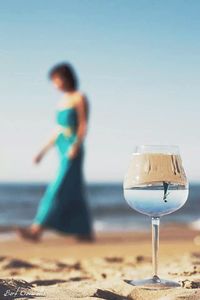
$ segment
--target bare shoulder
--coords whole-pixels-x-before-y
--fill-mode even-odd
[[[78,91],[74,94],[73,99],[74,97],[74,103],[75,105],[84,104],[86,101],[86,96],[84,95],[85,94],[79,91]]]
[[[84,110],[85,114],[87,120],[89,116],[89,105],[87,97],[84,93],[79,92],[75,92],[77,93],[74,96],[74,105],[78,111],[82,111],[83,112]]]
[[[88,107],[88,103],[87,96],[83,93],[78,91],[78,93],[77,91],[74,95],[74,106],[80,106],[78,107],[83,106]]]

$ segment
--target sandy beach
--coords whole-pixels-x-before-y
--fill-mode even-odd
[[[150,300],[155,299],[165,300],[182,299],[200,299],[200,257],[200,249],[198,233],[183,226],[171,225],[161,229],[160,261],[159,272],[161,277],[178,281],[182,284],[182,288],[156,290],[134,287],[126,283],[125,280],[147,278],[151,276],[151,237],[149,232],[139,233],[130,232],[124,233],[98,233],[96,242],[92,244],[79,243],[72,238],[47,234],[41,243],[31,243],[23,241],[14,236],[7,238],[3,234],[0,244],[0,266],[1,270],[0,291],[0,299],[107,299],[111,300],[116,299]]]

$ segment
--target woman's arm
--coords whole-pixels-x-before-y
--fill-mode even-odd
[[[49,139],[44,145],[39,152],[34,158],[34,163],[38,164],[43,158],[48,151],[52,148],[55,143],[57,136],[57,130],[55,130],[52,134]]]
[[[80,95],[78,95],[75,101],[75,108],[77,113],[78,119],[78,125],[76,134],[77,138],[76,142],[73,144],[68,154],[71,159],[73,159],[77,154],[79,150],[79,148],[83,141],[87,130],[87,115],[86,100],[84,96]]]

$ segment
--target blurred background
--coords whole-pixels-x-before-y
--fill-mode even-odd
[[[131,153],[137,144],[179,144],[187,175],[191,184],[189,201],[181,210],[164,218],[165,222],[177,222],[190,223],[198,218],[198,205],[200,190],[198,157],[200,148],[199,131],[200,92],[199,87],[200,79],[200,21],[199,16],[200,2],[196,0],[192,2],[181,0],[157,1],[115,0],[93,0],[71,1],[65,0],[31,1],[20,0],[16,1],[8,0],[1,3],[0,18],[0,58],[1,62],[0,81],[1,108],[0,113],[1,142],[0,153],[1,166],[0,171],[0,226],[23,225],[30,224],[41,196],[47,183],[53,178],[58,163],[54,150],[39,167],[32,166],[32,158],[53,127],[56,101],[62,96],[53,89],[47,78],[47,73],[50,67],[59,62],[67,61],[72,63],[77,71],[81,82],[81,90],[87,94],[91,105],[91,113],[87,143],[85,169],[88,197],[94,218],[95,229],[99,231],[105,230],[142,230],[148,226],[145,217],[129,209],[123,198],[122,187],[123,176],[127,168]]]

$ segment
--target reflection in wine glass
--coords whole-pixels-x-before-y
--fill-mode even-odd
[[[152,220],[152,241],[153,263],[153,277],[150,279],[134,281],[135,280],[128,281],[130,284],[139,286],[160,287],[176,287],[180,285],[175,282],[158,278],[158,259],[159,237],[159,231],[160,217],[164,215],[169,214],[181,208],[186,202],[188,195],[188,182],[183,167],[181,158],[179,152],[178,147],[174,146],[138,146],[133,154],[128,170],[124,180],[124,196],[130,207],[143,214],[150,216]]]

